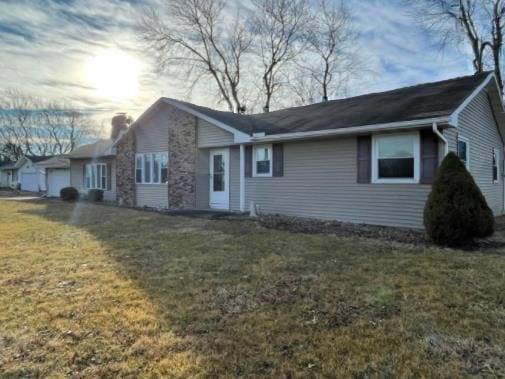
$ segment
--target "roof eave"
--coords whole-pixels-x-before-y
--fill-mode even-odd
[[[343,128],[322,130],[317,131],[303,132],[286,133],[253,137],[250,140],[250,142],[269,142],[293,140],[298,140],[310,138],[314,138],[332,136],[348,136],[369,133],[390,132],[388,131],[409,130],[418,129],[430,126],[434,123],[446,125],[450,127],[455,127],[450,123],[451,119],[449,115],[444,117],[440,117],[406,121],[379,124],[367,125]]]

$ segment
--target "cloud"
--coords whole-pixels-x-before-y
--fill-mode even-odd
[[[159,0],[138,1],[110,0],[5,0],[0,3],[0,81],[2,88],[17,88],[36,96],[48,99],[70,101],[108,117],[112,112],[125,110],[137,116],[160,96],[179,97],[185,94],[185,89],[177,87],[172,78],[155,76],[149,55],[137,44],[137,24],[143,7],[150,4],[160,6]],[[471,64],[465,50],[451,49],[441,53],[432,37],[415,26],[412,19],[404,11],[399,0],[348,0],[353,11],[356,26],[360,33],[359,48],[362,59],[366,61],[370,69],[351,84],[350,95],[382,90],[472,73]],[[126,51],[141,62],[140,91],[137,98],[121,102],[115,102],[97,97],[95,91],[83,80],[82,71],[86,61],[103,49],[118,49]],[[191,100],[214,107],[215,103],[208,95],[208,90],[202,86],[201,91],[192,95]]]

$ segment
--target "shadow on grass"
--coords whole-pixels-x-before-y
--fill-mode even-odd
[[[465,315],[468,298],[482,299],[481,287],[467,290],[464,297],[450,296],[468,277],[457,275],[475,264],[476,257],[459,253],[410,249],[403,252],[386,244],[365,243],[357,240],[318,235],[310,236],[265,229],[250,221],[193,219],[83,203],[67,204],[52,200],[46,206],[25,210],[27,214],[83,229],[105,246],[107,256],[117,262],[121,273],[143,291],[155,307],[161,332],[173,333],[184,341],[178,350],[197,354],[200,361],[189,374],[202,377],[245,376],[310,376],[331,375],[364,377],[378,375],[413,373],[436,374],[445,363],[443,353],[433,355],[422,338],[442,330],[451,330],[454,317],[476,317],[473,310]],[[462,373],[468,364],[468,358],[456,355],[454,366],[448,365],[447,374]],[[472,365],[472,370],[485,374],[487,361]],[[480,325],[480,333],[492,335],[492,327]],[[138,336],[131,335],[131,344],[138,343]],[[480,286],[493,285],[487,282]]]

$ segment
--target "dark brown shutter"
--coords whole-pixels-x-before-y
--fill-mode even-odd
[[[82,184],[83,182],[82,188],[86,189],[87,188],[86,183],[86,166],[88,165],[84,164],[83,165],[83,179]]]
[[[275,143],[277,144],[273,144],[273,176],[276,177],[282,177],[283,175],[284,162],[283,151],[283,144],[281,143]]]
[[[252,177],[252,146],[246,146],[245,149],[245,177]]]
[[[421,133],[421,176],[420,180],[422,184],[429,184],[433,183],[434,178],[436,174],[438,166],[438,139],[436,135],[430,130],[422,130]]]
[[[359,136],[357,139],[357,183],[371,183],[371,136]]]
[[[107,163],[106,179],[107,184],[106,187],[109,192],[111,189],[112,171],[111,167],[111,163]]]

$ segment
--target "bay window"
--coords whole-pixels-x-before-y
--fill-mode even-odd
[[[100,189],[105,190],[107,186],[107,165],[104,163],[95,163],[91,164],[85,164],[85,185],[86,189]]]
[[[136,161],[135,173],[136,183],[143,184],[164,184],[168,182],[168,153],[164,152],[162,153],[148,153],[136,154],[135,163]]]
[[[253,166],[253,170],[254,176],[272,176],[272,145],[263,145],[261,146],[255,146],[253,155],[254,159]]]
[[[372,145],[373,155],[372,169],[373,177],[373,182],[378,183],[417,183],[419,180],[419,133],[413,134],[405,134],[374,136]]]

